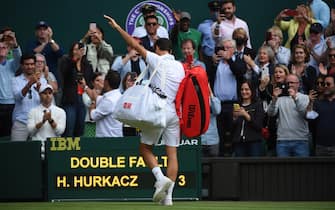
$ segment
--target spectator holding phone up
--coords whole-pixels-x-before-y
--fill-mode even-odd
[[[298,5],[296,9],[295,10],[289,9],[285,9],[280,12],[275,19],[274,23],[282,29],[280,30],[287,31],[288,34],[288,38],[286,42],[285,47],[290,49],[292,50],[295,45],[298,44],[303,44],[305,40],[307,40],[308,39],[310,34],[309,29],[311,24],[317,21],[311,17],[313,17],[313,16],[311,11],[309,7],[305,5]],[[292,18],[290,19],[287,18]]]

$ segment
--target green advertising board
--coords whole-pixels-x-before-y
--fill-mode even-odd
[[[48,140],[47,145],[46,155],[48,174],[48,199],[52,201],[65,200],[151,200],[154,190],[153,186],[155,181],[154,177],[151,172],[146,166],[138,151],[139,137],[126,137],[124,138],[53,138]],[[174,199],[200,199],[201,195],[201,162],[200,139],[183,139],[178,149],[179,167],[179,171],[174,190]],[[158,161],[164,172],[165,172],[167,164],[167,157],[165,153],[164,145],[156,145],[154,151]]]

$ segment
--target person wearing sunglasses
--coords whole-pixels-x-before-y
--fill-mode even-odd
[[[157,33],[157,30],[159,25],[157,16],[153,15],[149,16],[146,16],[145,19],[145,27],[147,34],[146,36],[140,38],[142,44],[144,48],[152,52],[154,52],[155,51],[154,46],[155,42],[160,38]]]
[[[156,6],[155,6],[151,4],[143,4],[141,8],[141,12],[144,19],[148,16],[152,16],[152,15],[156,16],[157,9]],[[132,35],[134,37],[143,37],[147,35],[147,32],[145,28],[145,25],[142,25],[135,28]],[[168,29],[161,25],[158,25],[157,33],[160,38],[169,38]]]
[[[325,77],[324,84],[325,90],[328,90],[335,87],[335,83],[334,80],[335,80],[334,76],[329,75]]]
[[[335,75],[335,48],[328,48],[327,52],[327,63],[325,66],[322,62],[319,66],[320,74],[325,75]]]

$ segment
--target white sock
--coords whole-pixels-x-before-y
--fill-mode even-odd
[[[157,166],[153,168],[152,171],[152,172],[158,182],[160,180],[164,177],[164,174],[162,172],[160,167]]]
[[[166,199],[171,199],[172,201],[172,196],[175,183],[174,181],[167,191]]]

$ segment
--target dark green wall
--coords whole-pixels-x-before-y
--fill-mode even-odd
[[[20,44],[24,47],[26,42],[34,37],[34,28],[36,23],[40,20],[45,20],[51,25],[54,30],[54,39],[60,43],[67,52],[70,45],[73,41],[78,40],[85,34],[88,28],[89,22],[97,22],[105,29],[105,38],[114,48],[117,53],[122,53],[124,48],[124,43],[116,32],[111,29],[102,17],[103,13],[113,16],[123,27],[128,13],[133,6],[141,1],[135,0],[112,1],[108,0],[83,1],[73,0],[74,1],[63,0],[53,1],[43,0],[25,1],[14,0],[2,2],[0,17],[0,29],[6,25],[14,27]],[[253,1],[247,0],[236,0],[237,10],[237,15],[248,22],[251,35],[252,44],[254,48],[258,48],[263,40],[265,30],[271,26],[274,18],[281,9],[288,8],[295,8],[295,5],[306,2],[303,0],[257,0]],[[202,0],[192,1],[186,0],[182,1],[174,0],[164,1],[164,3],[175,9],[179,9],[189,11],[192,16],[192,27],[197,27],[198,24],[209,15],[207,4],[208,0]]]

